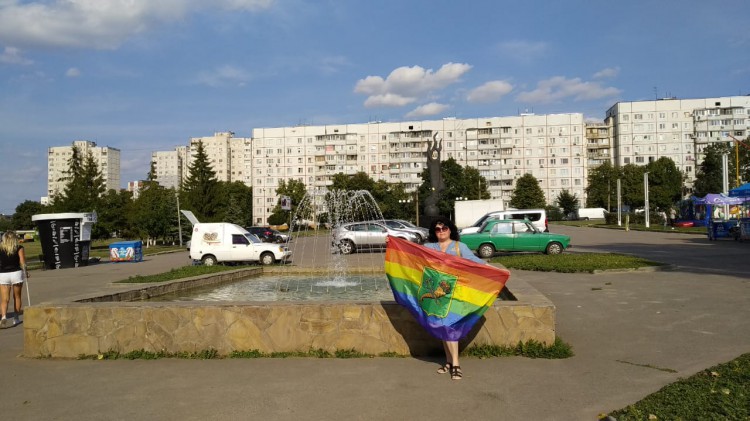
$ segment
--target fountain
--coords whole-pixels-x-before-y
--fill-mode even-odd
[[[422,329],[408,311],[393,301],[383,270],[384,253],[370,252],[342,255],[334,248],[330,230],[345,222],[383,219],[380,211],[369,192],[318,191],[305,196],[292,217],[295,226],[288,244],[293,251],[292,264],[267,267],[245,267],[232,271],[160,284],[133,287],[130,291],[70,300],[65,299],[26,308],[24,325],[24,355],[29,356],[75,357],[110,351],[196,352],[213,349],[223,356],[235,351],[259,350],[263,352],[352,349],[369,354],[389,353],[419,355],[442,352],[441,344]],[[532,339],[547,344],[554,343],[554,307],[547,299],[521,280],[514,279],[509,283],[513,293],[506,290],[462,344],[486,344],[511,345]],[[240,298],[230,291],[231,300],[155,301],[156,297],[201,287],[212,287],[223,284],[230,288],[243,279],[256,277],[248,283],[261,282],[269,275],[280,276],[266,296]],[[298,291],[309,291],[306,297],[293,297]],[[346,294],[359,289],[360,295]],[[268,301],[269,296],[276,296],[276,301]]]

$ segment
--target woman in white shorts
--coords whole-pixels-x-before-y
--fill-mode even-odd
[[[6,328],[14,326],[20,322],[19,317],[22,312],[22,292],[24,277],[28,277],[24,249],[19,243],[17,235],[12,230],[4,233],[0,241],[0,328]],[[11,288],[13,292],[15,315],[13,320],[7,318],[7,312],[10,299]]]

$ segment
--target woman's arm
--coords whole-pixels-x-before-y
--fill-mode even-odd
[[[458,242],[461,255],[461,257],[465,258],[474,262],[481,264],[487,264],[487,262],[482,259],[478,257],[469,249],[467,245],[461,242]]]
[[[26,278],[28,278],[28,273],[25,256],[25,252],[23,247],[22,246],[18,248],[19,261],[20,265],[23,272]]]

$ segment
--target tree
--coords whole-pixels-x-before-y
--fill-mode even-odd
[[[352,190],[350,191],[365,190],[371,192],[373,191],[375,184],[374,180],[369,175],[361,171],[351,176],[342,173],[334,174],[332,181],[332,185],[328,188],[331,190]]]
[[[227,222],[234,223],[243,227],[247,227],[253,225],[252,212],[252,188],[239,181],[228,183],[220,182],[223,214],[222,221]]]
[[[276,191],[277,196],[288,196],[291,200],[291,212],[282,210],[279,202],[274,207],[272,213],[268,219],[268,223],[272,225],[281,225],[289,222],[290,216],[288,215],[297,215],[298,218],[303,219],[309,219],[313,217],[313,215],[298,215],[297,212],[299,205],[307,193],[306,188],[303,182],[294,179],[284,180],[279,181],[279,185]]]
[[[579,200],[576,194],[571,194],[567,189],[563,189],[559,194],[555,201],[558,207],[562,208],[563,215],[568,215],[575,212],[579,206]]]
[[[99,206],[96,210],[97,212],[97,223],[93,225],[92,234],[93,238],[108,238],[114,235],[122,237],[132,233],[128,219],[129,213],[133,211],[133,206],[132,193],[124,190],[119,192],[110,188],[101,198]]]
[[[140,237],[147,237],[147,244],[154,244],[157,238],[164,238],[176,233],[177,223],[176,190],[172,189],[167,189],[154,182],[148,182],[141,191],[139,197],[133,203],[133,211],[130,215],[132,225],[138,232]]]
[[[38,202],[30,200],[26,200],[17,206],[11,220],[11,227],[15,230],[27,230],[35,228],[35,224],[31,219],[32,215],[43,213],[43,206]]]
[[[707,146],[704,150],[705,155],[702,162],[696,170],[696,178],[693,184],[694,192],[696,196],[702,197],[709,193],[718,193],[723,191],[723,183],[722,179],[723,175],[722,155],[732,152],[727,144],[723,143],[714,143]],[[730,175],[734,166],[733,160],[729,160]]]
[[[644,201],[643,178],[646,168],[635,164],[628,164],[622,167],[621,194],[623,203],[633,207],[643,207],[645,203]]]
[[[473,199],[480,197],[485,200],[491,197],[487,189],[487,183],[485,178],[480,176],[479,171],[472,167],[463,167],[459,164],[452,157],[441,163],[441,174],[446,188],[441,194],[438,204],[439,214],[446,215],[453,215],[455,211],[455,198],[462,197]],[[419,189],[420,205],[420,213],[422,213],[424,200],[432,193],[431,178],[428,169],[424,169],[421,175],[423,181]]]
[[[520,209],[544,208],[546,204],[545,197],[537,179],[532,175],[528,173],[525,174],[517,180],[515,188],[511,196],[510,205],[515,208]]]
[[[586,190],[586,207],[601,207],[611,211],[616,204],[616,192],[617,180],[622,177],[622,173],[621,169],[615,167],[608,161],[598,167],[590,170],[588,177]]]
[[[188,168],[189,174],[183,185],[182,198],[183,208],[192,210],[200,221],[214,221],[220,218],[220,188],[216,175],[209,162],[201,141],[199,141],[197,146],[195,158],[192,163]]]
[[[90,150],[84,158],[77,146],[73,146],[72,150],[72,154],[68,162],[68,169],[61,180],[66,182],[62,193],[53,199],[53,209],[58,212],[90,212],[96,210],[100,202],[100,196],[105,192],[106,188],[102,174]]]
[[[682,185],[683,175],[670,158],[666,157],[662,157],[657,160],[648,164],[645,169],[649,172],[648,178],[649,184],[649,205],[666,212],[675,205],[674,204],[680,200],[682,191]]]

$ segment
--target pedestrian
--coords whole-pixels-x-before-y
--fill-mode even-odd
[[[7,231],[2,236],[0,240],[0,328],[7,328],[12,327],[20,323],[20,316],[22,313],[22,291],[24,280],[28,275],[24,250],[23,246],[19,244],[18,237],[15,232]],[[7,312],[10,299],[11,290],[12,290],[14,301],[14,317],[12,320],[7,318]]]
[[[425,247],[451,255],[458,256],[476,263],[487,264],[485,261],[479,258],[463,243],[459,241],[459,235],[458,230],[454,223],[447,218],[443,217],[437,217],[430,225],[428,240],[424,245]],[[446,357],[446,361],[444,365],[438,369],[438,373],[443,374],[450,373],[452,380],[461,380],[463,376],[459,361],[459,350],[458,341],[443,341],[443,345]]]
[[[670,220],[669,223],[670,225],[674,225],[676,218],[676,211],[674,208],[670,208],[669,212],[669,216]]]

